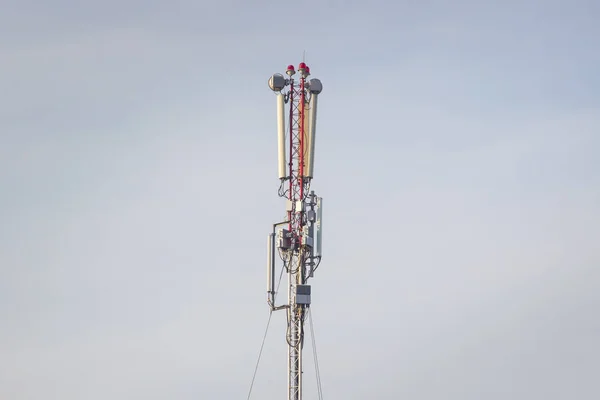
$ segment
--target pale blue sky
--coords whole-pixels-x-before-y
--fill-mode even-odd
[[[596,381],[600,370],[600,291],[600,77],[600,4],[594,1],[414,2],[307,1],[302,3],[221,1],[123,2],[108,0],[95,5],[62,0],[50,3],[23,1],[4,4],[0,20],[0,221],[0,399],[245,399],[268,313],[265,292],[265,242],[272,223],[281,219],[285,203],[277,197],[275,98],[266,85],[270,75],[300,61],[304,50],[313,75],[325,84],[320,100],[314,189],[325,198],[324,260],[313,283],[313,311],[325,398],[350,399],[551,400],[600,397]],[[274,314],[252,399],[285,399],[286,361],[283,314]],[[310,349],[306,346],[305,399],[316,399]]]

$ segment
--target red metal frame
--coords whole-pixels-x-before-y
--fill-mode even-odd
[[[303,220],[302,219],[302,210],[295,210],[297,200],[304,200],[305,195],[304,191],[305,179],[304,175],[305,159],[305,130],[306,94],[305,88],[306,77],[304,74],[304,69],[299,68],[300,75],[299,84],[295,84],[294,80],[291,78],[289,96],[289,160],[289,192],[287,197],[292,203],[292,211],[288,212],[289,222],[289,229],[294,237],[294,243],[301,244]]]

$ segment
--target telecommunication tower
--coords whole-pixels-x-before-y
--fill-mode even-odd
[[[285,221],[273,224],[273,229],[268,238],[268,303],[272,311],[285,310],[287,314],[287,324],[286,341],[288,345],[288,400],[302,400],[302,354],[304,339],[304,325],[311,302],[311,287],[308,283],[320,263],[322,254],[322,199],[309,189],[314,173],[315,140],[318,97],[322,90],[322,85],[319,79],[308,79],[311,69],[302,61],[296,71],[293,65],[288,66],[286,72],[287,77],[281,74],[273,74],[269,80],[269,87],[276,93],[277,115],[279,196],[286,199],[286,210]],[[275,305],[275,274],[276,254],[278,254],[288,278],[288,294],[287,303],[279,306]],[[298,73],[298,79],[293,78]]]

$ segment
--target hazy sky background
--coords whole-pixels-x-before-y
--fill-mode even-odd
[[[283,215],[284,201],[277,197],[275,98],[266,85],[269,76],[301,61],[303,49],[312,74],[325,84],[320,100],[314,189],[324,197],[324,260],[312,283],[314,323],[325,399],[571,400],[600,398],[600,266],[600,4],[596,1],[308,1],[302,2],[106,1],[91,3],[61,0],[4,2],[0,21],[0,398],[10,400],[246,399],[268,312],[265,282],[266,234]],[[252,399],[277,400],[286,397],[286,354],[283,313],[273,317]],[[317,399],[309,344],[305,352],[305,399]]]

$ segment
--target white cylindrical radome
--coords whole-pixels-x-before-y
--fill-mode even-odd
[[[310,162],[309,160],[310,150],[310,103],[308,100],[305,105],[303,127],[304,131],[303,132],[303,145],[304,165],[302,173],[303,177],[308,177],[308,170]]]
[[[313,93],[310,98],[308,114],[308,118],[307,141],[307,147],[305,153],[305,166],[304,177],[314,178],[314,164],[315,146],[316,130],[317,108],[318,94]]]
[[[274,276],[273,271],[274,273],[273,256],[273,250],[274,234],[269,234],[268,238],[268,242],[267,249],[268,247],[267,278],[267,291],[269,294],[270,299],[274,291]]]
[[[285,102],[284,95],[280,93],[276,94],[277,100],[277,119],[278,141],[278,173],[279,179],[283,179],[287,176],[286,171],[286,165],[285,132],[286,132],[285,125]]]

